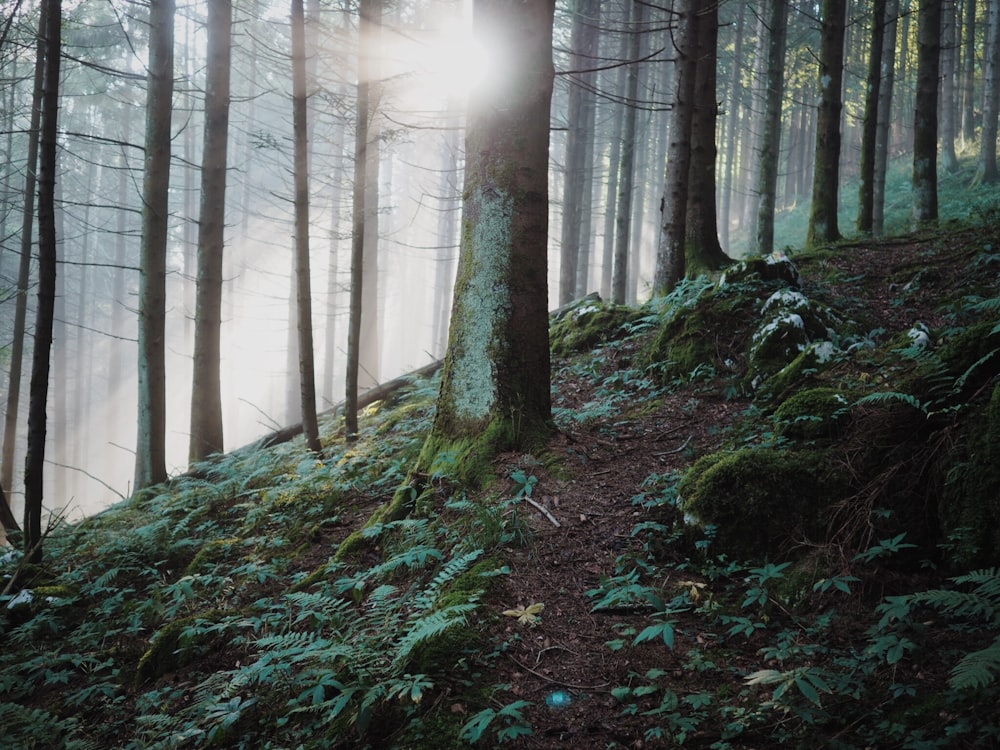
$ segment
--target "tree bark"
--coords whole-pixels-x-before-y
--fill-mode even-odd
[[[198,226],[197,281],[195,308],[189,461],[199,461],[224,450],[224,438],[221,387],[221,321],[227,168],[232,18],[231,0],[213,0],[208,6],[205,112],[201,177],[201,197]]]
[[[763,255],[772,253],[774,249],[774,223],[777,195],[778,167],[781,139],[781,116],[784,93],[784,75],[788,9],[787,0],[770,0],[766,103],[764,119],[764,130],[761,141],[759,195],[760,199],[757,224],[756,252]]]
[[[958,66],[956,23],[957,19],[956,0],[942,0],[941,7],[940,70],[940,140],[941,166],[948,173],[958,172],[959,164],[955,148],[957,133],[958,114],[956,104],[956,93]]]
[[[39,236],[38,251],[38,295],[29,399],[28,442],[25,466],[24,549],[27,561],[38,565],[42,559],[42,528],[43,474],[45,459],[46,419],[56,286],[57,252],[55,201],[55,176],[57,161],[59,78],[61,50],[61,0],[44,0],[46,10],[43,89],[41,101],[38,215]]]
[[[918,227],[936,223],[938,219],[937,171],[938,123],[938,82],[940,66],[942,0],[920,0],[918,28],[918,63],[914,123],[913,160],[913,225]]]
[[[638,75],[638,60],[640,48],[640,35],[637,30],[645,20],[645,6],[641,4],[629,5],[631,10],[626,19],[632,30],[629,36],[628,54],[627,59],[633,62],[627,66],[627,75],[620,164],[616,210],[616,232],[612,276],[611,300],[617,304],[625,304],[629,271],[629,261],[632,197],[635,174],[634,161],[637,119]]]
[[[12,338],[4,430],[2,469],[0,473],[0,485],[9,488],[13,488],[18,419],[19,415],[28,295],[30,277],[33,229],[35,217],[36,172],[38,159],[41,102],[43,86],[49,3],[42,2],[39,11],[39,23],[33,86],[32,105],[29,123],[28,146],[23,197],[24,205],[22,216],[21,242],[13,334]],[[2,524],[9,529],[18,529],[17,523],[8,509]]]
[[[846,6],[845,0],[822,0],[821,48],[819,66],[820,101],[818,112],[812,201],[807,236],[807,246],[815,246],[835,241],[840,238],[838,223],[838,205],[841,134],[842,86]]]
[[[321,450],[317,417],[311,298],[311,275],[309,249],[309,161],[306,64],[305,19],[303,0],[291,0],[293,91],[293,113],[295,208],[295,265],[299,362],[300,402],[303,429],[308,449],[317,453]]]
[[[146,145],[143,196],[143,228],[140,253],[139,332],[138,379],[139,399],[135,481],[136,491],[166,480],[165,438],[166,426],[166,392],[165,375],[166,253],[169,211],[169,191],[173,81],[173,52],[174,0],[150,0],[150,41],[146,114]]]
[[[1000,0],[987,0],[987,38],[983,101],[983,118],[978,162],[973,184],[994,183],[998,181],[997,156],[998,114],[1000,110]]]
[[[368,218],[366,210],[366,186],[370,121],[371,117],[369,97],[370,89],[370,65],[373,19],[379,0],[361,0],[360,11],[357,94],[357,117],[356,121],[352,210],[353,215],[350,272],[350,294],[348,343],[345,382],[345,436],[348,441],[356,440],[358,429],[358,403],[363,290],[365,252],[365,226]]]
[[[661,225],[659,233],[653,284],[653,296],[669,293],[684,276],[686,271],[685,247],[687,202],[691,155],[691,131],[694,113],[694,92],[697,61],[698,16],[696,10],[697,0],[675,0],[676,31],[673,40],[676,57],[675,65],[676,75],[670,125],[664,189],[661,205]]]
[[[721,268],[732,261],[723,251],[719,242],[716,205],[716,137],[717,107],[718,3],[714,0],[698,0],[698,50],[695,83],[691,146],[691,160],[689,172],[689,193],[686,220],[686,260],[687,274],[692,275]]]
[[[899,11],[899,0],[887,0],[885,15],[886,20],[884,33],[877,120],[874,153],[874,169],[872,177],[873,192],[872,219],[872,234],[877,237],[882,235],[884,231],[885,188],[891,132],[890,128],[895,77],[896,36]]]
[[[476,0],[474,7],[474,32],[489,32],[509,53],[509,80],[472,98],[467,129],[462,241],[448,349],[434,424],[421,461],[429,467],[440,452],[455,453],[468,472],[500,450],[535,450],[543,445],[551,432],[550,359],[548,336],[547,270],[549,113],[553,81],[552,48],[553,0]]]
[[[878,129],[878,115],[882,77],[882,64],[886,19],[886,0],[874,0],[872,12],[872,30],[864,109],[859,184],[859,205],[857,223],[858,233],[871,234],[873,230],[875,193],[874,184],[876,157],[876,141]]]
[[[976,52],[976,41],[975,37],[977,0],[964,0],[963,9],[963,55],[961,79],[962,99],[962,111],[961,122],[963,147],[973,142],[975,138],[975,100],[974,91]]]

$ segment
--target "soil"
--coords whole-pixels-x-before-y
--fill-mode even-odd
[[[650,717],[626,716],[611,691],[654,667],[671,675],[678,695],[725,689],[719,682],[728,679],[737,695],[747,672],[761,667],[752,638],[740,649],[729,651],[727,670],[713,671],[709,681],[689,665],[689,650],[712,639],[704,620],[691,615],[678,617],[674,649],[654,642],[615,651],[605,646],[630,626],[635,634],[653,621],[638,610],[593,611],[595,599],[587,594],[614,573],[616,558],[639,543],[631,533],[638,522],[649,518],[633,501],[650,475],[683,470],[699,457],[720,448],[726,431],[749,406],[749,400],[724,400],[721,389],[701,386],[669,394],[644,415],[623,421],[617,414],[566,429],[553,440],[550,451],[558,457],[559,477],[538,466],[528,468],[540,479],[531,496],[547,513],[523,503],[520,508],[532,530],[527,545],[512,551],[509,561],[511,571],[487,606],[501,611],[523,609],[539,602],[545,606],[533,623],[521,623],[515,616],[503,617],[491,636],[497,644],[506,644],[496,662],[495,683],[509,685],[508,691],[498,693],[496,708],[517,699],[532,702],[525,712],[533,732],[506,746],[537,749],[670,746],[643,737]],[[922,321],[933,329],[944,324],[940,303],[968,284],[968,269],[980,247],[960,233],[869,245],[862,243],[838,248],[825,258],[800,264],[806,295],[820,298],[864,326],[885,329],[890,336]],[[593,378],[575,377],[565,361],[556,361],[554,367],[559,404],[576,408],[595,399]],[[664,590],[691,585],[691,572],[668,569]],[[721,738],[717,731],[704,731],[688,738],[685,746],[707,747]],[[507,455],[497,459],[500,476],[525,465],[525,457]],[[630,352],[623,348],[603,364],[608,375],[627,362]],[[451,709],[463,714],[474,709],[458,704]]]

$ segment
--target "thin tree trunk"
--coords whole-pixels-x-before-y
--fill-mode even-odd
[[[140,255],[138,385],[139,399],[135,481],[136,491],[166,480],[165,438],[166,428],[165,339],[166,289],[166,253],[169,211],[169,192],[173,82],[173,66],[174,0],[150,0],[150,41],[146,114],[146,144],[143,197],[143,228]]]
[[[49,3],[43,2],[40,7],[32,102],[28,138],[28,150],[24,184],[20,255],[14,323],[5,417],[1,485],[8,488],[13,488],[14,467],[22,378],[29,283],[30,277],[33,231],[35,216],[36,171],[38,159],[41,101],[43,86]],[[19,528],[11,513],[11,518],[5,518],[3,522],[7,529]]]
[[[823,0],[822,9],[821,49],[819,70],[820,100],[818,113],[812,200],[807,236],[807,246],[814,246],[835,241],[840,238],[838,223],[838,205],[841,134],[842,87],[846,2],[842,0]]]
[[[189,454],[189,461],[199,461],[224,450],[224,437],[221,390],[221,324],[225,227],[226,185],[230,92],[232,13],[231,0],[214,0],[208,4],[207,76],[206,81],[204,130],[201,177],[201,198],[198,227],[197,278]]]
[[[27,562],[37,564],[42,560],[42,528],[41,524],[46,433],[46,418],[55,299],[57,256],[55,201],[55,175],[57,160],[59,77],[61,50],[61,0],[44,0],[47,10],[44,56],[45,71],[41,101],[41,122],[38,185],[39,265],[38,296],[29,402],[28,443],[25,467],[24,548]]]
[[[612,292],[614,260],[614,253],[616,238],[617,199],[620,179],[621,154],[623,130],[626,116],[626,105],[614,102],[610,104],[613,124],[608,151],[608,174],[605,195],[604,231],[601,270],[600,294],[603,299],[610,299]],[[626,88],[627,66],[621,66],[613,71],[608,71],[604,74],[617,91],[622,91]],[[620,60],[627,59],[630,35],[623,33],[618,35],[620,39],[617,55]],[[627,2],[623,6],[623,24],[627,26],[630,15]]]
[[[305,25],[303,0],[291,0],[293,87],[294,178],[295,186],[295,274],[296,278],[300,392],[303,430],[308,448],[317,454],[321,449],[317,418],[312,320],[309,245],[309,169]]]
[[[938,82],[940,63],[942,0],[920,0],[918,30],[918,62],[913,151],[913,222],[916,227],[937,223],[938,217],[937,170],[938,122]]]
[[[760,202],[758,212],[756,250],[757,254],[770,254],[774,248],[774,221],[777,198],[777,186],[781,136],[781,116],[784,88],[784,75],[788,9],[787,0],[771,0],[770,5],[769,27],[767,91],[760,163],[761,167],[759,189]]]
[[[735,44],[729,90],[728,116],[726,120],[726,136],[724,142],[728,145],[725,151],[719,215],[721,220],[720,231],[720,243],[724,249],[730,250],[730,232],[735,176],[736,155],[741,148],[745,148],[745,134],[738,134],[738,124],[740,117],[742,84],[740,77],[744,54],[744,35],[746,8],[746,0],[737,0],[738,8],[735,32]]]
[[[895,77],[896,36],[899,11],[899,0],[887,0],[880,85],[878,104],[877,125],[874,152],[875,165],[872,178],[873,190],[872,223],[872,234],[877,237],[884,233],[884,220],[885,190],[891,132],[890,128]]]
[[[956,0],[942,0],[941,7],[940,69],[940,142],[941,166],[948,173],[958,172],[959,164],[955,148],[955,143],[957,132],[957,111],[955,98],[957,67]]]
[[[970,144],[975,140],[975,107],[974,84],[975,77],[976,43],[975,37],[977,0],[964,0],[963,60],[961,78],[962,100],[962,110],[961,121],[963,146]]]
[[[978,164],[973,185],[998,182],[997,155],[998,114],[1000,110],[1000,0],[987,0],[987,39],[983,102],[983,117]]]
[[[629,271],[629,263],[631,208],[634,179],[634,156],[637,118],[638,76],[638,62],[628,65],[626,92],[625,113],[623,127],[616,219],[616,241],[613,262],[611,298],[615,304],[625,304]],[[640,38],[638,31],[645,19],[645,6],[637,3],[629,14],[627,23],[631,32],[629,36],[628,60],[635,61],[639,58]]]
[[[696,0],[674,0],[674,12],[678,22],[674,39],[676,80],[672,108],[663,198],[661,202],[662,219],[659,233],[653,283],[653,296],[669,293],[686,273],[685,250],[687,202],[691,154],[691,131],[694,114],[694,93],[697,64],[698,16],[696,12]]]
[[[863,120],[863,128],[859,182],[859,205],[857,221],[857,232],[870,235],[873,231],[875,190],[874,185],[879,104],[882,80],[882,63],[886,21],[886,0],[874,0],[872,14],[872,31]]]
[[[358,429],[358,408],[361,330],[364,268],[365,230],[367,215],[365,202],[369,136],[369,127],[371,116],[369,104],[371,39],[375,7],[380,0],[361,0],[360,11],[358,66],[353,192],[353,213],[352,245],[350,269],[350,294],[348,342],[345,382],[345,434],[348,441],[356,440]]]

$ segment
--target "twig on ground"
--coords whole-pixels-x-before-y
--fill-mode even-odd
[[[554,517],[550,511],[540,504],[529,497],[524,498],[527,502],[538,510],[550,520],[555,527],[562,527],[558,520]]]

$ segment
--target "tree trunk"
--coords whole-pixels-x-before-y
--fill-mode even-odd
[[[631,209],[634,180],[634,158],[637,120],[638,74],[640,43],[640,35],[637,30],[644,23],[646,6],[640,4],[630,5],[632,11],[628,14],[626,23],[631,26],[627,59],[633,62],[627,66],[626,99],[623,127],[616,213],[616,237],[613,261],[611,299],[615,304],[625,304],[629,271]]]
[[[685,253],[687,204],[691,154],[691,131],[694,113],[694,91],[697,62],[698,16],[696,10],[697,0],[674,0],[674,11],[677,26],[673,41],[676,58],[675,67],[676,71],[663,196],[661,203],[662,218],[659,234],[653,284],[653,296],[669,293],[684,276],[686,271]]]
[[[940,66],[942,0],[920,0],[918,34],[918,61],[913,151],[913,224],[918,227],[936,223],[938,219],[937,171],[938,120],[938,81]]]
[[[774,223],[777,195],[778,168],[781,138],[781,117],[784,89],[784,75],[788,9],[787,0],[771,0],[770,2],[766,105],[761,143],[759,195],[760,199],[757,224],[756,252],[763,255],[772,253],[774,248]]]
[[[547,265],[549,112],[552,90],[552,25],[555,0],[476,0],[474,7],[474,32],[487,32],[508,51],[511,69],[508,81],[472,98],[467,129],[462,240],[449,343],[434,424],[421,461],[427,469],[442,452],[458,460],[464,472],[475,472],[499,450],[535,450],[543,446],[552,430],[547,300]]]
[[[42,559],[42,529],[43,473],[45,460],[46,416],[55,300],[57,249],[55,205],[55,177],[57,158],[59,83],[61,48],[61,0],[43,0],[46,7],[43,90],[41,100],[38,217],[39,236],[38,249],[38,293],[31,379],[29,395],[28,442],[25,471],[24,534],[25,560],[38,565]]]
[[[1000,0],[987,0],[987,32],[986,60],[984,78],[983,117],[978,164],[973,185],[998,182],[997,156],[998,112],[1000,112]]]
[[[348,343],[345,382],[345,434],[348,441],[355,441],[358,431],[358,406],[363,287],[365,252],[365,226],[368,218],[366,208],[366,184],[371,113],[369,103],[372,45],[373,20],[379,0],[361,0],[360,11],[358,66],[353,192],[353,208],[352,243],[350,269],[350,293]]]
[[[165,438],[166,426],[165,344],[166,278],[166,251],[168,230],[173,70],[174,0],[150,0],[150,41],[147,90],[142,233],[140,257],[138,384],[138,429],[134,487],[136,491],[166,480]]]
[[[201,176],[201,198],[198,227],[197,276],[189,454],[189,461],[199,461],[224,450],[221,386],[221,324],[229,110],[232,16],[231,0],[213,0],[208,6],[205,112]]]
[[[698,48],[694,96],[694,111],[691,132],[691,158],[688,189],[689,193],[686,220],[686,271],[689,276],[725,267],[731,260],[722,250],[718,236],[716,202],[716,132],[717,110],[716,87],[717,78],[718,6],[716,0],[698,0]]]
[[[975,138],[975,103],[974,88],[976,57],[976,41],[975,36],[977,0],[964,0],[963,12],[963,56],[961,80],[962,98],[962,135],[963,147],[971,144]]]
[[[841,136],[842,85],[846,4],[845,0],[822,0],[821,48],[819,66],[820,100],[818,112],[812,198],[806,245],[815,246],[835,241],[840,238],[838,223],[838,203]]]
[[[878,128],[878,116],[882,76],[882,64],[886,19],[886,0],[875,0],[872,11],[872,31],[864,109],[859,184],[859,205],[857,223],[857,231],[862,234],[871,234],[873,230],[874,213],[874,181],[876,158],[876,140]]]
[[[941,167],[948,173],[958,172],[959,164],[955,148],[955,142],[957,135],[956,81],[957,77],[957,63],[956,0],[941,0],[940,73],[940,110],[941,114],[940,133]]]
[[[43,84],[49,3],[42,2],[39,11],[39,24],[31,110],[28,138],[28,148],[23,197],[24,206],[22,216],[21,243],[14,322],[4,428],[2,471],[0,475],[0,485],[9,488],[13,487],[15,457],[24,353],[25,334],[32,251],[32,240],[35,212],[36,171],[38,159],[40,119]],[[4,527],[14,530],[18,527],[12,516],[3,520]]]
[[[745,0],[737,0],[738,7],[735,34],[735,44],[729,90],[728,116],[726,120],[726,135],[725,142],[728,146],[725,151],[720,206],[720,216],[722,223],[720,227],[720,241],[723,248],[728,250],[731,246],[729,236],[731,223],[735,176],[736,155],[739,150],[737,144],[745,148],[745,134],[737,132],[740,116],[742,87],[741,82],[741,69],[744,62],[744,37],[746,6]]]
[[[895,77],[896,36],[899,11],[899,0],[887,0],[885,15],[886,19],[883,44],[881,84],[879,89],[878,108],[874,156],[875,161],[872,179],[873,188],[872,225],[872,234],[877,237],[884,233],[885,188],[891,132],[890,128]]]
[[[612,102],[608,105],[612,110],[612,129],[607,159],[608,171],[605,199],[604,231],[601,270],[600,294],[603,299],[611,299],[613,282],[614,254],[616,239],[617,200],[620,175],[622,139],[626,114],[626,105],[618,102]],[[621,66],[612,71],[605,71],[606,85],[612,86],[619,92],[626,88],[627,66]],[[618,59],[623,60],[627,58],[630,41],[629,35],[623,33],[618,35],[620,40],[617,52]],[[629,17],[629,4],[624,4],[623,9],[623,24],[627,25]]]
[[[303,430],[308,448],[317,454],[321,449],[317,418],[311,299],[311,274],[309,252],[309,169],[305,26],[303,0],[291,0],[293,91],[293,112],[295,208],[295,265],[299,362],[300,402]]]

